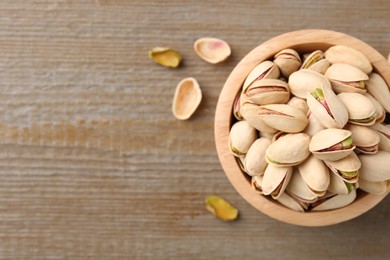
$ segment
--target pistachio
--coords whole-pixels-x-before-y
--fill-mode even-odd
[[[326,71],[325,75],[330,81],[333,89],[336,93],[349,92],[354,92],[363,94],[366,92],[365,85],[365,81],[368,80],[368,76],[364,72],[357,68],[349,64],[344,64],[340,63],[338,64],[332,64]]]
[[[231,151],[233,155],[238,157],[240,156],[244,156],[248,151],[250,147],[256,139],[257,137],[257,133],[255,129],[248,122],[243,120],[244,121],[239,121],[234,124],[231,128],[230,133],[230,144],[229,146]]]
[[[312,208],[312,211],[321,211],[335,209],[339,208],[344,207],[352,203],[356,198],[356,192],[357,191],[353,190],[351,192],[345,195],[337,195],[325,200],[320,204],[319,205]]]
[[[308,207],[307,203],[304,207],[303,207],[301,203],[296,200],[286,193],[282,193],[278,198],[277,201],[288,208],[300,212],[304,212]]]
[[[314,194],[312,190],[308,187],[306,182],[303,179],[297,170],[296,168],[286,189],[286,192],[291,196],[299,201],[307,203],[311,203],[316,201],[318,196]]]
[[[277,167],[273,165],[269,164],[266,169],[264,173],[261,186],[263,194],[266,195],[271,195],[273,199],[278,199],[281,194],[283,193],[287,186],[290,180],[292,173],[292,167]]]
[[[376,111],[376,118],[375,123],[382,123],[385,119],[386,114],[385,110],[381,104],[370,94],[369,93],[365,93],[364,96],[370,100],[374,106]]]
[[[317,118],[309,111],[308,116],[308,118],[309,122],[307,126],[304,130],[304,133],[309,134],[307,135],[312,136],[314,135],[320,131],[324,129],[325,129],[325,127],[321,125]]]
[[[288,85],[284,82],[280,80],[274,79],[264,79],[257,81],[253,82],[244,92],[249,99],[255,103],[259,105],[274,104],[278,104],[287,103],[290,97],[290,93]]]
[[[206,209],[212,213],[215,216],[221,220],[226,221],[231,221],[237,219],[238,215],[238,210],[225,200],[217,196],[208,196],[205,201]]]
[[[149,51],[149,56],[152,60],[161,65],[167,67],[175,68],[179,66],[182,59],[181,55],[176,51],[170,48],[166,47],[156,47]]]
[[[367,181],[363,179],[360,178],[359,181],[359,188],[368,193],[377,195],[381,195],[387,192],[387,181],[373,182]]]
[[[379,151],[375,154],[371,155],[364,154],[358,155],[361,162],[362,166],[360,170],[360,178],[372,182],[379,182],[389,180],[390,178],[389,164],[390,158],[390,152]]]
[[[247,172],[250,176],[262,175],[264,172],[267,165],[267,163],[265,159],[265,152],[268,147],[271,143],[271,140],[267,138],[261,137],[254,142],[249,149],[246,155],[245,162],[245,168]]]
[[[357,150],[363,153],[369,154],[373,154],[377,152],[380,139],[378,133],[374,130],[364,126],[357,125],[351,124],[346,124],[348,125],[344,128],[347,130],[351,131],[352,135],[353,144],[355,145]]]
[[[371,73],[369,79],[366,84],[367,91],[381,104],[386,111],[390,113],[390,93],[389,88],[386,83],[385,81],[379,74],[375,73]]]
[[[274,59],[274,63],[277,64],[283,76],[287,78],[295,71],[296,71],[300,68],[301,64],[301,60],[299,55],[295,50],[291,49],[284,49],[275,55]]]
[[[370,127],[375,130],[376,130],[379,136],[379,150],[390,152],[390,128],[384,125],[380,124],[376,124]]]
[[[304,99],[308,98],[307,97],[307,93],[313,91],[317,88],[321,88],[325,85],[330,88],[330,83],[327,78],[326,78],[321,74],[315,71],[310,70],[306,69],[301,69],[291,74],[288,82],[290,89],[291,93],[297,97]]]
[[[190,78],[185,78],[179,82],[176,88],[172,105],[172,110],[173,114],[176,118],[181,120],[185,120],[191,117],[191,116],[195,111],[199,105],[202,99],[202,93],[198,83],[194,78],[188,77]]]
[[[309,69],[312,65],[321,60],[324,59],[324,55],[322,51],[321,50],[317,50],[307,55],[307,56],[304,60],[302,64],[301,69]]]
[[[325,59],[322,59],[316,62],[307,69],[311,70],[320,73],[320,74],[324,75],[327,70],[330,66],[331,65],[329,61]]]
[[[324,161],[327,166],[329,167],[332,172],[338,176],[339,176],[346,182],[351,183],[355,183],[358,181],[359,175],[359,168],[360,170],[362,164],[357,155],[353,152],[346,157],[337,161]]]
[[[219,63],[225,60],[230,56],[231,52],[230,46],[224,41],[220,39],[216,38],[204,37],[206,38],[201,38],[194,42],[194,49],[197,55],[204,60],[210,63],[214,64]]]
[[[311,155],[301,164],[298,167],[299,172],[303,180],[313,194],[319,197],[325,195],[327,189],[329,185],[330,181],[329,171],[325,164],[320,160]]]
[[[263,133],[273,134],[277,132],[277,130],[271,127],[264,122],[259,116],[259,112],[261,108],[260,106],[254,103],[246,98],[244,94],[241,97],[241,106],[240,113],[245,120],[251,125],[255,128]]]
[[[376,110],[373,104],[369,99],[362,95],[357,93],[341,93],[336,96],[343,102],[343,103],[347,109],[349,116],[348,122],[352,124],[365,125],[374,125],[376,118]]]
[[[330,174],[330,182],[328,187],[328,191],[334,194],[339,194],[341,195],[350,193],[353,189],[354,190],[358,188],[358,183],[353,183],[345,182],[343,178],[342,179],[340,175],[333,174]]]
[[[296,108],[300,110],[305,114],[307,114],[309,110],[309,108],[307,104],[306,100],[305,100],[301,98],[296,97],[292,97],[286,104]]]
[[[280,73],[279,69],[277,65],[271,61],[263,61],[254,68],[249,74],[244,82],[242,90],[244,92],[246,91],[247,87],[256,81],[264,79],[275,79],[279,78],[280,74]]]
[[[354,66],[358,68],[367,74],[370,74],[372,70],[372,66],[370,62],[366,57],[366,56],[357,50],[354,49],[349,47],[340,45],[336,45],[329,48],[325,53],[325,57],[329,62],[333,64],[338,63],[346,63]]]

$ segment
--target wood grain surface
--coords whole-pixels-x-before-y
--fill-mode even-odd
[[[390,3],[384,0],[362,1],[347,1],[267,0],[216,1],[58,0],[1,0],[0,8],[0,259],[310,259],[387,259],[389,252],[390,212],[389,197],[361,217],[339,225],[323,228],[304,228],[281,223],[259,212],[243,200],[228,181],[219,163],[214,144],[213,129],[215,110],[219,94],[227,77],[239,60],[260,43],[276,35],[297,29],[320,28],[344,32],[365,41],[387,57],[390,47]],[[203,92],[202,104],[189,121],[177,121],[171,113],[171,103],[176,85],[181,79],[188,76],[197,77]],[[224,64],[209,65],[194,54],[192,43],[202,36],[220,37],[231,44],[233,54]],[[224,197],[240,209],[240,220],[230,223],[220,222],[205,210],[203,201],[209,193]],[[149,61],[148,50],[157,46],[169,46],[183,53],[184,61],[180,69],[167,69]]]

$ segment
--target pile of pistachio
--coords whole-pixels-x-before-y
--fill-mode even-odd
[[[230,132],[230,148],[243,171],[251,177],[252,186],[258,193],[266,195],[287,207],[297,211],[311,211],[328,210],[343,207],[354,202],[357,188],[372,194],[384,194],[387,190],[387,182],[390,178],[390,126],[384,124],[386,112],[390,112],[390,92],[385,80],[373,70],[372,63],[360,52],[347,46],[332,46],[324,52],[319,50],[301,56],[295,50],[285,49],[276,54],[273,60],[263,61],[254,68],[247,77],[234,103],[233,114],[237,120],[232,126]]]

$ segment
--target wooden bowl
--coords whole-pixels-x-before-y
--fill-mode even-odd
[[[314,51],[319,49],[323,51],[334,45],[344,45],[349,46],[360,51],[369,59],[373,66],[375,71],[381,75],[390,87],[390,66],[386,59],[372,47],[360,40],[351,36],[337,32],[325,30],[302,30],[287,33],[273,38],[261,44],[244,57],[234,69],[229,76],[221,92],[216,109],[215,122],[215,139],[218,155],[222,166],[229,180],[242,197],[254,207],[268,216],[287,223],[304,226],[324,226],[338,223],[352,219],[368,211],[385,198],[389,191],[383,195],[372,195],[359,190],[356,200],[351,204],[342,208],[328,211],[318,212],[305,212],[307,213],[296,212],[285,207],[273,200],[258,194],[251,186],[250,177],[241,171],[237,162],[229,150],[229,132],[232,124],[235,120],[232,114],[233,103],[236,96],[240,90],[245,79],[252,69],[261,62],[268,59],[272,59],[275,54],[281,50],[287,48],[291,48],[304,53]]]

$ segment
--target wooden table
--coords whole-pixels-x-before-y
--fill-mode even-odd
[[[191,1],[151,1],[69,0],[44,1],[2,0],[0,4],[0,250],[0,259],[193,259],[305,259],[314,257],[318,259],[382,259],[389,255],[390,199],[386,199],[371,211],[356,219],[339,225],[322,228],[304,228],[280,223],[258,212],[242,199],[227,180],[217,158],[213,136],[214,112],[219,94],[226,78],[240,59],[258,44],[274,36],[288,31],[307,28],[325,28],[348,33],[365,41],[386,56],[390,50],[390,3],[384,0],[366,1]],[[171,113],[171,103],[176,84],[187,75],[197,78],[203,91],[203,101],[195,114],[189,121],[177,121]],[[233,54],[224,64],[210,65],[195,55],[191,44],[201,36],[220,37],[231,44]],[[240,209],[240,220],[230,223],[220,222],[204,209],[204,198],[210,194],[221,195]],[[171,46],[182,53],[184,61],[180,69],[166,69],[148,59],[148,50],[157,46]]]

